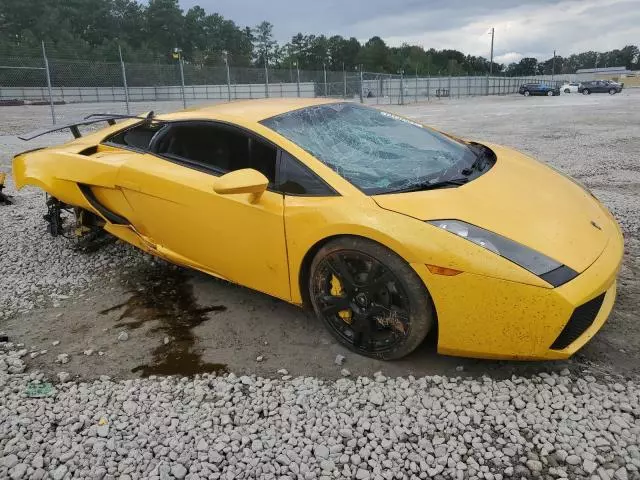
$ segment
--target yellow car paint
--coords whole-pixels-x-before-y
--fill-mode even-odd
[[[312,105],[328,103],[326,99],[270,99],[255,101],[238,101],[158,116],[165,121],[206,120],[231,124],[255,133],[289,153],[313,171],[339,194],[331,197],[289,196],[267,190],[266,178],[254,170],[232,172],[218,177],[153,155],[102,144],[102,139],[139,120],[127,120],[62,145],[15,156],[12,169],[17,188],[33,184],[64,202],[100,214],[79,190],[78,183],[88,185],[102,205],[128,220],[131,225],[116,225],[105,219],[105,230],[144,251],[297,304],[302,304],[306,286],[305,269],[317,248],[329,239],[346,235],[362,236],[388,247],[410,264],[427,287],[438,315],[438,350],[445,354],[492,358],[533,359],[567,358],[585,344],[606,321],[615,299],[615,279],[621,261],[623,246],[622,234],[609,212],[583,189],[546,166],[506,147],[487,144],[497,155],[496,165],[477,179],[458,188],[385,195],[367,196],[308,152],[257,122],[271,116]],[[510,261],[424,221],[437,219],[457,219],[480,226],[540,251],[581,273],[573,280],[557,288]],[[607,291],[597,319],[578,339],[562,351],[549,348],[577,306]],[[441,275],[430,271],[427,265],[463,272],[457,275]],[[82,155],[85,148],[98,147],[93,156]]]
[[[590,222],[594,221],[599,224],[609,224],[606,214],[598,203],[582,188],[552,170],[513,150],[486,143],[496,154],[501,165],[491,169],[470,183],[456,188],[374,196],[374,200],[384,208],[423,220],[432,219],[457,219],[464,218],[466,222],[479,226],[491,226],[490,230],[534,249],[552,258],[560,258],[564,264],[579,272],[585,270],[603,250],[611,231],[595,229]],[[513,208],[514,204],[523,208]]]

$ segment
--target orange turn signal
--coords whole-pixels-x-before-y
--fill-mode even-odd
[[[453,269],[439,266],[431,265],[427,264],[426,266],[432,274],[442,275],[447,276],[454,276],[464,272],[457,270]]]

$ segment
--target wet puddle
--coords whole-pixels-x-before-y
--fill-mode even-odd
[[[102,310],[99,314],[107,314],[116,310],[121,311],[116,326],[134,330],[149,322],[160,323],[149,331],[159,334],[161,344],[153,350],[153,362],[132,368],[132,372],[139,372],[142,376],[157,375],[175,375],[188,376],[201,373],[223,373],[227,371],[227,366],[223,364],[203,362],[201,353],[195,346],[194,328],[207,321],[211,312],[224,312],[227,308],[223,305],[215,305],[204,307],[198,307],[191,286],[182,270],[169,267],[156,266],[139,273],[141,280],[134,284],[134,289],[129,291],[131,297],[124,303]],[[164,343],[164,337],[169,337],[169,343]]]

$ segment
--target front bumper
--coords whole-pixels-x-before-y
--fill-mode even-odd
[[[468,273],[448,277],[431,274],[424,265],[411,264],[428,287],[434,302],[438,318],[438,351],[443,354],[483,358],[531,360],[550,359],[567,359],[586,344],[604,324],[612,310],[616,293],[616,280],[623,254],[623,240],[621,232],[615,224],[606,247],[592,265],[571,281],[557,288],[544,288]],[[552,348],[576,309],[603,294],[604,298],[595,316],[588,324],[583,324],[579,335],[563,349]]]

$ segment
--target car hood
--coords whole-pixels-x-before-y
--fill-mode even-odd
[[[496,233],[534,249],[580,273],[590,266],[604,249],[615,225],[609,214],[600,203],[578,184],[547,166],[511,149],[495,145],[486,144],[498,156],[495,165],[483,175],[460,187],[393,194],[376,195],[372,198],[382,208],[413,217],[420,220],[455,219],[464,221]]]

